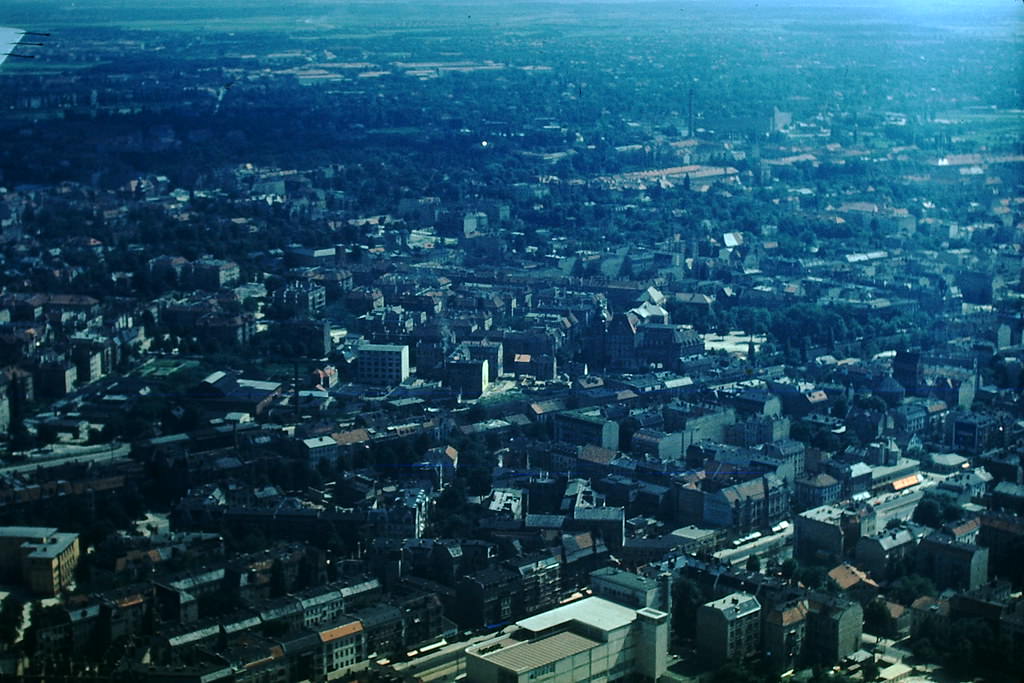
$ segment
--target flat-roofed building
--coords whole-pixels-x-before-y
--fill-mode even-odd
[[[612,567],[605,567],[590,573],[590,584],[595,596],[635,609],[650,607],[668,611],[669,587],[655,579]]]
[[[466,650],[468,679],[479,683],[579,681],[588,680],[657,680],[666,670],[668,635],[668,614],[651,608],[633,609],[596,597],[590,597],[556,608],[517,622],[515,632],[471,646]]]
[[[193,282],[196,287],[207,290],[216,290],[237,283],[240,276],[240,270],[238,264],[232,261],[208,258],[195,261],[192,265],[192,272]]]
[[[559,413],[554,416],[555,440],[578,445],[596,444],[604,448],[614,449],[618,448],[619,436],[619,427],[617,423],[604,417],[598,409],[584,409]]]
[[[29,586],[34,593],[50,596],[56,595],[70,583],[79,558],[79,534],[59,532],[56,528],[11,526],[13,527],[0,527],[0,580],[20,581]]]
[[[357,381],[368,384],[383,385],[399,385],[408,378],[410,374],[409,347],[405,345],[381,344],[365,344],[359,347],[359,354],[355,366]]]

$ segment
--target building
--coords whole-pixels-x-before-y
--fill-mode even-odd
[[[380,385],[398,385],[405,381],[410,375],[409,347],[405,345],[379,344],[363,344],[359,349],[359,355],[355,364],[356,380],[362,383]]]
[[[797,559],[814,563],[824,563],[837,562],[847,553],[853,550],[858,540],[863,536],[874,534],[876,525],[874,512],[867,509],[851,508],[842,508],[830,505],[824,505],[804,512],[795,518],[794,541],[794,555]]]
[[[336,440],[330,436],[319,436],[301,440],[301,451],[307,461],[314,465],[323,459],[332,462],[336,459],[338,452],[338,444]]]
[[[993,574],[1010,579],[1018,583],[1024,580],[1024,568],[1019,558],[1024,557],[1024,518],[1013,514],[1001,512],[987,512],[982,515],[978,541],[989,550]]]
[[[578,445],[594,444],[609,449],[617,449],[619,442],[619,425],[615,422],[606,418],[597,409],[584,409],[558,413],[554,417],[555,440]]]
[[[653,578],[643,576],[612,567],[605,567],[590,573],[590,586],[595,596],[635,609],[649,607],[670,613],[671,589],[667,582],[661,582]]]
[[[54,357],[45,360],[39,364],[36,373],[34,385],[39,395],[45,398],[59,398],[71,392],[78,380],[77,365],[69,359]]]
[[[696,611],[698,649],[707,655],[716,666],[732,660],[741,660],[754,655],[760,651],[761,631],[761,605],[755,596],[744,592],[736,592],[703,605]]]
[[[998,423],[994,416],[968,412],[959,412],[950,420],[949,427],[950,433],[949,442],[958,451],[976,454],[990,447],[989,440],[998,427]]]
[[[898,528],[887,529],[876,535],[864,537],[858,540],[855,551],[857,565],[869,572],[877,580],[887,580],[907,571],[910,565],[910,559],[922,534],[917,525],[906,525]]]
[[[633,453],[638,455],[649,454],[665,460],[679,460],[682,455],[682,433],[667,433],[651,428],[640,428],[634,434],[631,441],[631,449]]]
[[[597,597],[589,597],[516,622],[518,629],[513,635],[505,635],[470,646],[466,651],[468,680],[481,683],[579,681],[597,680],[610,681],[636,680],[655,681],[667,670],[668,614],[651,608],[634,610]]]
[[[487,382],[494,382],[504,371],[504,348],[502,342],[485,340],[483,341],[466,341],[459,344],[460,348],[468,358],[478,361],[487,360]]]
[[[860,648],[863,628],[863,609],[858,602],[840,597],[813,592],[808,598],[808,620],[806,630],[805,652],[808,661],[826,666],[834,665]]]
[[[313,317],[319,315],[326,306],[326,288],[314,282],[306,280],[293,282],[274,291],[271,297],[272,305],[293,316],[302,317]]]
[[[762,627],[762,635],[764,655],[772,670],[779,673],[793,668],[800,663],[806,636],[807,618],[809,609],[807,599],[795,599],[788,602],[776,604],[765,610]]]
[[[360,621],[342,617],[341,621],[321,630],[317,634],[321,644],[320,655],[316,672],[324,679],[334,674],[344,673],[356,664],[365,660],[367,656],[367,646],[366,634]]]
[[[680,403],[666,405],[662,412],[666,431],[673,432],[677,431],[682,433],[684,451],[692,445],[701,441],[724,442],[727,428],[736,423],[736,412],[733,408],[723,407],[716,404],[701,405]]]
[[[988,561],[989,549],[972,544],[958,542],[948,535],[936,532],[925,537],[918,545],[916,556],[917,569],[921,574],[930,578],[939,589],[950,588],[961,590],[972,590],[988,582]]]
[[[507,566],[519,574],[516,609],[524,616],[555,607],[558,603],[561,580],[561,566],[557,557],[549,552],[544,552],[508,561]]]
[[[79,545],[78,534],[59,532],[55,527],[0,527],[0,577],[5,581],[20,581],[29,586],[33,592],[41,595],[54,596],[70,584],[79,558]]]
[[[460,601],[458,619],[463,626],[479,627],[504,623],[517,616],[515,610],[518,604],[519,577],[515,571],[505,567],[488,567],[462,577],[457,584],[457,593],[464,598]]]
[[[798,506],[802,508],[818,507],[835,503],[841,498],[842,486],[840,482],[827,473],[819,473],[819,474],[802,478],[796,481],[796,501]]]
[[[767,444],[784,439],[788,439],[790,431],[790,419],[784,417],[755,416],[743,421],[725,427],[725,443],[736,446],[748,448],[763,444]]]
[[[212,291],[235,284],[239,281],[240,273],[239,267],[235,262],[216,259],[199,259],[192,264],[192,273],[193,283],[197,288]]]
[[[468,357],[457,349],[447,360],[445,367],[445,384],[450,387],[464,398],[477,398],[485,392],[489,385],[489,372],[490,364],[487,359],[476,359]]]
[[[741,532],[748,532],[765,529],[785,519],[789,512],[789,490],[782,479],[769,473],[761,477],[722,488],[716,491],[705,491],[703,498],[703,520],[706,525],[729,528]]]
[[[621,549],[625,536],[625,512],[623,508],[614,506],[599,506],[595,507],[577,506],[573,509],[571,518],[566,522],[569,530],[598,532],[610,550],[615,551]]]

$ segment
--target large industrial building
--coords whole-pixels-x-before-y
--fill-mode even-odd
[[[633,609],[596,597],[589,597],[519,621],[512,632],[470,647],[466,649],[468,679],[480,683],[542,683],[550,681],[615,681],[633,679],[656,681],[666,670],[668,638],[668,613],[650,608]]]

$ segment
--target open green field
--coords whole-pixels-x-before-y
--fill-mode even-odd
[[[199,368],[201,362],[195,360],[167,358],[157,358],[151,360],[144,365],[140,369],[138,373],[140,377],[147,377],[153,379],[163,379],[179,372],[193,370]]]

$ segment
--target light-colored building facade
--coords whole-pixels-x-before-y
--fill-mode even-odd
[[[353,667],[367,659],[367,643],[366,634],[361,621],[343,618],[341,622],[317,632],[322,646],[318,669],[318,673],[325,679],[331,679],[346,672]]]
[[[410,374],[409,347],[405,345],[379,344],[364,344],[359,349],[359,355],[356,361],[356,380],[362,383],[380,385],[399,385],[408,378]]]
[[[501,636],[469,647],[466,651],[468,680],[480,683],[545,683],[559,681],[585,681],[656,680],[667,670],[668,614],[651,608],[634,610],[594,596],[565,605],[517,622],[518,629],[513,636]]]
[[[635,609],[649,607],[669,612],[670,588],[657,580],[612,567],[604,567],[590,573],[590,583],[593,595]]]
[[[55,527],[0,527],[0,580],[20,581],[29,586],[34,593],[50,596],[56,595],[71,583],[79,557],[79,545],[78,534],[59,532]]]

